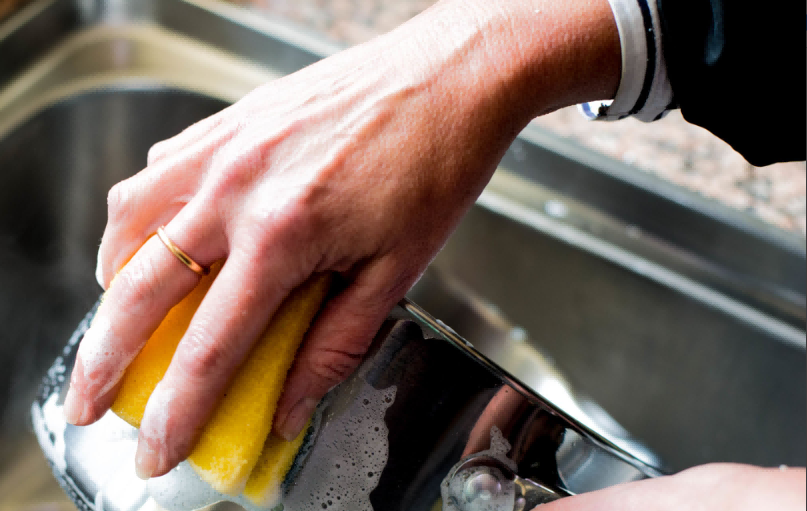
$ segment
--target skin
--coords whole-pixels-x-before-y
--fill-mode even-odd
[[[185,334],[166,374],[149,401],[140,430],[136,459],[137,473],[144,478],[163,475],[188,455],[200,430],[237,367],[286,295],[314,272],[335,271],[348,283],[326,306],[313,325],[291,371],[275,419],[275,432],[288,439],[297,435],[323,395],[353,372],[386,314],[418,278],[491,177],[500,158],[520,130],[534,117],[574,103],[614,97],[619,81],[621,56],[617,31],[607,0],[444,0],[396,30],[254,90],[236,104],[150,149],[147,168],[109,191],[109,220],[100,246],[98,276],[108,293],[80,347],[64,409],[67,422],[83,426],[98,420],[113,402],[121,375],[170,308],[197,284],[199,277],[181,264],[153,234],[163,224],[170,239],[202,265],[227,260]]]
[[[599,491],[563,499],[535,508],[541,511],[752,511],[766,510],[789,511],[804,510],[807,506],[807,477],[804,469],[762,468],[736,464],[711,464],[688,469],[675,475],[615,486]]]

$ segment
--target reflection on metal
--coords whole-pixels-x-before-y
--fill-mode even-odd
[[[413,303],[405,300],[391,312],[356,374],[331,392],[322,406],[309,446],[297,460],[284,485],[283,503],[292,511],[309,511],[321,506],[317,496],[339,494],[341,481],[329,480],[315,468],[346,465],[347,451],[331,447],[348,441],[361,427],[345,427],[369,402],[358,389],[366,385],[383,392],[393,391],[382,405],[387,436],[361,448],[371,451],[376,468],[370,473],[374,482],[366,481],[367,468],[361,468],[357,477],[345,471],[340,479],[349,481],[341,502],[329,507],[346,511],[370,511],[348,504],[349,496],[367,486],[374,510],[403,511],[429,508],[446,486],[443,496],[446,511],[510,511],[554,500],[563,496],[659,475],[660,471],[628,453],[543,400]],[[185,496],[180,491],[166,500],[164,478],[182,480],[172,473],[143,485],[132,471],[137,432],[110,413],[91,427],[80,428],[64,424],[61,403],[78,342],[90,323],[92,315],[86,317],[51,368],[31,412],[37,438],[63,487],[82,510],[135,511],[170,502],[171,509],[196,509],[226,498],[250,509],[247,501],[200,491]],[[182,465],[172,472],[189,470]]]
[[[803,330],[721,293],[669,269],[605,241],[587,232],[557,223],[531,208],[522,206],[512,200],[490,192],[484,192],[478,202],[486,207],[544,232],[551,232],[557,237],[565,242],[597,254],[632,271],[677,290],[699,301],[705,306],[715,308],[739,321],[746,322],[752,327],[773,333],[776,339],[803,350],[807,345]],[[546,207],[546,212],[550,217],[563,218],[569,213],[563,204],[556,201],[549,201]]]

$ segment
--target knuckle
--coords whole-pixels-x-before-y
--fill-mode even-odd
[[[238,136],[224,142],[217,146],[215,151],[210,158],[210,165],[211,171],[209,175],[211,179],[209,183],[214,194],[222,196],[228,196],[242,191],[251,187],[261,174],[261,170],[265,168],[264,156],[254,144],[247,140],[241,140]]]
[[[127,181],[123,181],[114,185],[109,191],[107,198],[109,221],[118,221],[127,216],[127,212],[131,209],[132,198]]]
[[[311,355],[308,362],[308,369],[314,376],[326,382],[329,387],[335,386],[345,380],[358,366],[364,353],[353,352],[333,348],[320,351]]]
[[[422,275],[429,262],[410,250],[402,252],[389,254],[386,261],[388,271],[386,273],[387,277],[384,282],[379,282],[380,286],[368,298],[382,306],[390,305],[400,300],[411,287]]]
[[[401,271],[391,280],[386,288],[382,290],[382,296],[381,303],[385,303],[390,305],[395,303],[402,299],[407,292],[420,277],[424,271],[417,268],[411,268],[407,267]]]
[[[342,218],[341,208],[330,206],[324,208],[322,202],[314,197],[320,193],[307,187],[292,191],[284,205],[276,211],[273,220],[273,227],[284,230],[295,241],[299,242],[303,246],[308,246],[332,235],[334,231],[333,227],[343,224],[347,219]]]
[[[285,242],[299,241],[309,229],[307,212],[297,204],[290,202],[284,206],[274,209],[267,213],[260,214],[260,218],[265,218],[269,228],[274,232],[276,236],[280,236]]]
[[[328,191],[327,186],[319,183],[311,183],[300,189],[296,196],[296,208],[297,217],[292,219],[296,222],[302,223],[312,231],[321,232],[329,228],[330,223],[342,223],[338,220],[345,220],[344,218],[340,219],[340,208],[328,208],[327,210],[321,206],[329,201],[326,198]]]
[[[250,244],[256,257],[263,257],[272,253],[278,244],[288,247],[299,247],[299,242],[307,229],[304,220],[304,214],[293,203],[275,204],[269,205],[257,205],[244,212],[243,221],[243,230],[244,240]]]
[[[141,258],[128,263],[115,280],[115,284],[119,298],[118,305],[130,315],[137,317],[145,317],[151,312],[160,295],[161,286],[156,270],[151,262]]]
[[[192,325],[185,334],[176,353],[177,362],[185,377],[194,382],[200,382],[220,373],[227,359],[225,346],[215,340],[207,328]]]
[[[233,195],[244,189],[247,185],[250,178],[249,172],[241,165],[234,161],[221,162],[223,150],[220,150],[219,154],[215,157],[220,161],[215,161],[213,165],[215,178],[212,182],[212,194],[216,196],[224,197]]]
[[[167,145],[165,141],[160,142],[156,143],[149,148],[147,156],[147,165],[150,166],[155,164],[160,160],[164,158],[167,151]]]

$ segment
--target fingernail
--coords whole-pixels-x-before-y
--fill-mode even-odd
[[[95,272],[96,279],[101,288],[105,288],[104,284],[103,273],[102,262],[100,256],[100,251],[97,258],[97,264]]]
[[[156,470],[159,460],[157,452],[149,445],[149,443],[141,438],[138,442],[135,459],[135,466],[136,474],[140,479],[149,480]]]
[[[72,425],[77,425],[81,420],[84,413],[84,406],[82,401],[71,387],[67,393],[63,406],[63,412],[66,422]]]
[[[312,398],[304,398],[295,405],[287,416],[284,423],[279,426],[278,433],[285,441],[293,441],[302,431],[306,424],[318,405],[318,401]]]

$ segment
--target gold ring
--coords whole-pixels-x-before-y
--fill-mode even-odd
[[[201,276],[209,275],[210,269],[201,265],[196,262],[187,254],[175,244],[171,241],[165,232],[163,225],[157,229],[157,235],[163,243],[169,250],[175,256],[192,271]]]

